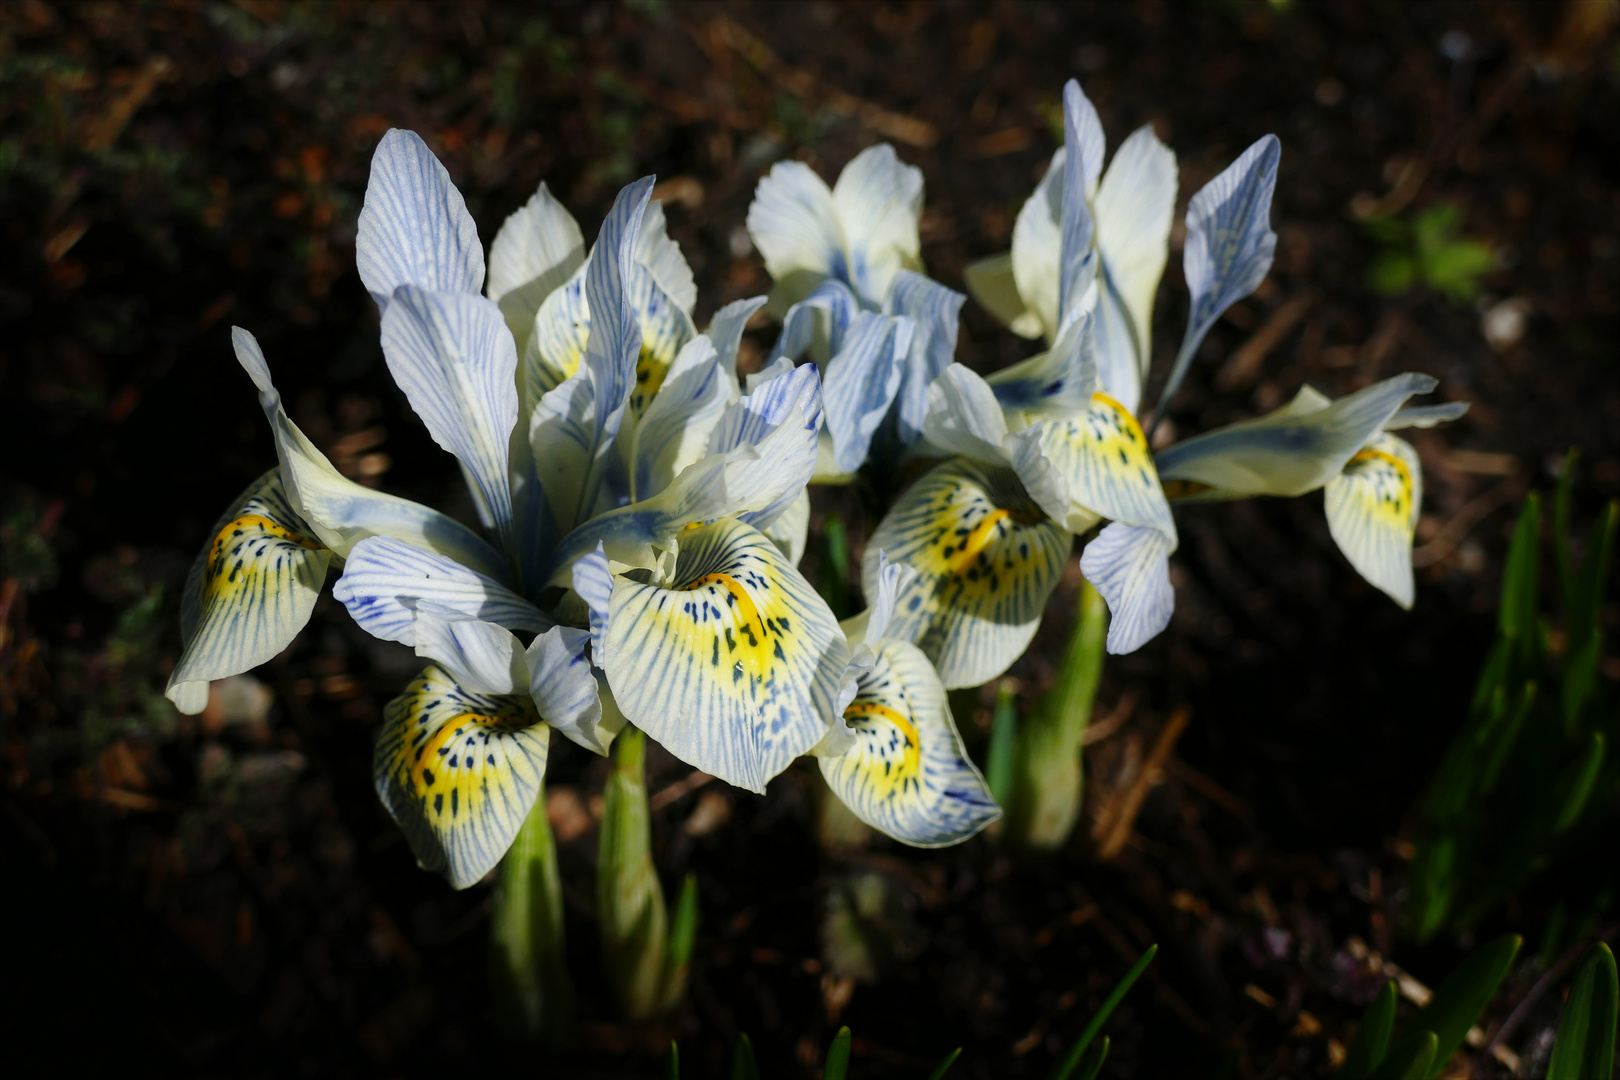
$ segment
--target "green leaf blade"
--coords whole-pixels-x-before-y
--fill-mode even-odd
[[[1590,950],[1577,971],[1557,1033],[1545,1080],[1582,1080],[1586,1078],[1612,1076],[1615,1062],[1616,1027],[1620,1017],[1620,990],[1615,959],[1607,945],[1599,942]]]
[[[829,1048],[823,1072],[823,1080],[845,1080],[848,1070],[851,1048],[851,1031],[846,1025],[839,1030]]]
[[[1390,980],[1385,982],[1365,1013],[1355,1037],[1348,1049],[1346,1058],[1338,1073],[1340,1080],[1367,1080],[1386,1057],[1393,1032],[1398,996],[1396,982]]]
[[[1158,947],[1155,943],[1148,948],[1116,986],[1052,1074],[1052,1080],[1068,1080],[1077,1068],[1086,1049],[1097,1035],[1107,1019],[1155,957]]]

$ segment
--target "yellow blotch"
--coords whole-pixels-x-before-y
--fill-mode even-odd
[[[872,784],[887,788],[889,798],[905,792],[909,782],[920,783],[921,751],[919,733],[911,719],[895,709],[876,701],[857,701],[845,709],[844,716],[867,741],[866,753],[859,756],[860,767]],[[893,757],[894,739],[887,736],[878,722],[885,722],[895,730],[902,744],[898,760]]]

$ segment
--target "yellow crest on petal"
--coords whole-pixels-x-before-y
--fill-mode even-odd
[[[1415,450],[1402,440],[1386,433],[1353,456],[1340,474],[1325,485],[1325,504],[1330,531],[1345,556],[1363,577],[1408,609],[1412,605],[1415,591],[1411,563],[1412,542],[1421,502],[1421,471]]]
[[[665,587],[619,578],[614,584],[603,666],[618,705],[627,718],[688,764],[755,791],[822,738],[848,651],[830,610],[771,540],[747,524],[727,519],[681,532],[673,586]]]
[[[378,795],[404,831],[422,868],[444,874],[457,889],[479,881],[502,858],[534,803],[543,780],[550,735],[527,696],[496,697],[464,691],[437,665],[428,667],[387,706],[373,761]]]
[[[974,686],[1000,674],[1027,646],[1038,625],[1046,600],[1057,583],[1072,545],[1072,535],[1035,506],[1012,471],[957,458],[933,469],[899,499],[867,544],[862,578],[867,596],[876,596],[879,552],[886,552],[890,561],[911,566],[918,574],[898,595],[888,636],[915,643],[934,662],[946,687]]]
[[[880,643],[872,669],[858,678],[856,696],[843,713],[855,742],[843,755],[817,759],[830,789],[866,823],[905,843],[927,847],[948,845],[968,838],[998,816],[1000,812],[976,768],[966,756],[948,707],[945,691],[928,659],[914,646],[897,640]]]
[[[1135,417],[1120,403],[1105,393],[1095,392],[1086,411],[1063,419],[1039,421],[1026,438],[1033,436],[1052,471],[1052,494],[1038,496],[1048,513],[1056,516],[1060,513],[1073,532],[1083,532],[1099,517],[1131,524],[1157,527],[1173,533],[1173,522],[1146,437]]]

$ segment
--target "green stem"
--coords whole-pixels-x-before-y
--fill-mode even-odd
[[[631,1020],[645,1020],[658,1014],[664,1005],[665,957],[669,926],[664,899],[651,856],[650,813],[644,767],[645,735],[627,726],[614,741],[612,768],[605,787],[598,862],[598,910],[606,975],[622,1012]]]
[[[492,914],[490,968],[492,995],[499,1023],[512,1037],[556,1044],[565,1040],[575,1009],[575,999],[565,965],[563,909],[555,847],[546,812],[543,784],[533,807],[501,865]]]
[[[1089,582],[1082,582],[1078,599],[1078,617],[1056,681],[1017,732],[1006,823],[1002,836],[1009,846],[1031,852],[1048,852],[1064,846],[1080,813],[1083,785],[1081,749],[1100,679],[1108,621],[1107,603]]]

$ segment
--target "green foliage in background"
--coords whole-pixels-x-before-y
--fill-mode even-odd
[[[1575,454],[1565,462],[1553,517],[1554,562],[1562,609],[1561,634],[1540,602],[1542,510],[1538,495],[1529,496],[1518,521],[1505,568],[1497,635],[1480,677],[1465,724],[1449,749],[1417,813],[1408,918],[1415,936],[1425,941],[1444,929],[1466,930],[1509,895],[1554,869],[1553,896],[1587,904],[1578,933],[1585,933],[1614,897],[1620,770],[1606,748],[1614,744],[1620,719],[1604,701],[1598,678],[1604,640],[1599,613],[1607,585],[1620,504],[1606,506],[1578,559],[1569,523]],[[1556,951],[1567,913],[1559,908],[1542,955]]]
[[[1461,303],[1472,299],[1479,291],[1479,279],[1496,266],[1496,255],[1491,246],[1462,234],[1463,211],[1453,203],[1440,203],[1416,213],[1410,218],[1379,218],[1366,223],[1367,232],[1381,246],[1368,277],[1373,288],[1386,295],[1400,295],[1422,284]]]
[[[1158,946],[1149,947],[1115,986],[1100,1008],[1051,1073],[1051,1080],[1093,1080],[1100,1072],[1108,1054],[1109,1042],[1107,1037],[1097,1038],[1101,1028],[1155,957]],[[848,1026],[839,1030],[828,1050],[821,1080],[847,1080],[851,1052],[852,1036]],[[736,1041],[728,1075],[731,1080],[762,1080],[749,1036],[740,1033]],[[678,1045],[671,1042],[665,1073],[667,1080],[680,1080]],[[930,1080],[939,1080],[946,1075],[961,1053],[957,1047],[932,1072]]]

